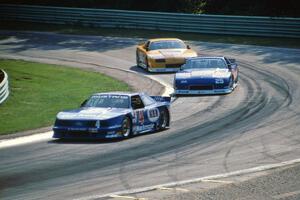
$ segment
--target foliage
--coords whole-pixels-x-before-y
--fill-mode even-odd
[[[115,9],[135,10],[152,11],[175,12],[197,13],[214,14],[239,15],[273,16],[281,16],[300,17],[300,7],[299,0],[253,0],[249,1],[237,0],[157,0],[145,1],[137,0],[72,0],[74,1],[66,0],[55,1],[53,0],[0,0],[0,3],[30,4],[37,5],[65,6],[70,7],[106,8]]]

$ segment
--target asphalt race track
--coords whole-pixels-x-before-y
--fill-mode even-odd
[[[218,174],[286,161],[300,158],[300,49],[290,49],[210,43],[191,41],[190,45],[202,55],[224,55],[236,59],[240,68],[240,74],[239,85],[233,93],[228,95],[212,96],[180,97],[175,100],[172,105],[172,121],[170,129],[159,133],[145,135],[122,141],[78,142],[66,142],[50,139],[23,145],[0,149],[0,199],[68,199],[87,198],[108,193]],[[0,58],[11,58],[72,65],[74,63],[83,68],[89,65],[111,67],[145,73],[135,66],[135,46],[141,39],[88,36],[63,35],[46,33],[14,32],[0,32],[0,36],[8,36],[5,40],[0,40]],[[172,86],[173,74],[146,74]],[[145,90],[151,93],[157,93],[156,88],[145,86]]]

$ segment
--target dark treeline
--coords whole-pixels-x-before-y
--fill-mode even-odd
[[[59,6],[75,7],[96,8],[113,9],[134,10],[151,11],[174,12],[192,13],[213,14],[238,15],[272,16],[300,17],[300,0],[61,0],[57,1],[51,0],[0,0],[0,3],[21,4]]]

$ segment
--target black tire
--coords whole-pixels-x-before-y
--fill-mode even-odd
[[[149,72],[150,72],[149,69],[148,59],[147,56],[145,60],[146,64],[146,71]]]
[[[234,89],[234,80],[233,76],[231,76],[229,86],[229,88]]]
[[[122,124],[122,134],[123,138],[130,138],[132,135],[132,124],[131,119],[127,116],[123,119]]]
[[[166,108],[165,108],[161,110],[160,113],[159,124],[158,128],[159,130],[163,130],[167,129],[167,128],[169,124],[169,113]]]
[[[139,58],[138,51],[136,51],[136,63],[137,67],[141,67],[139,62]]]
[[[238,74],[235,81],[236,84],[238,82],[239,76]]]

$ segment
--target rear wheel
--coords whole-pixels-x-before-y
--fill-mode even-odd
[[[238,74],[236,77],[235,83],[237,83],[239,78]]]
[[[149,70],[148,58],[146,56],[145,63],[147,72],[151,72]]]
[[[140,62],[139,61],[140,59],[139,58],[138,51],[136,51],[136,63],[137,67],[140,67]]]
[[[122,123],[122,134],[123,138],[127,138],[131,137],[132,128],[132,124],[130,119],[129,117],[125,117]]]
[[[162,109],[164,110],[160,111],[159,126],[159,130],[163,130],[167,128],[169,121],[169,114],[167,110],[168,109]]]

